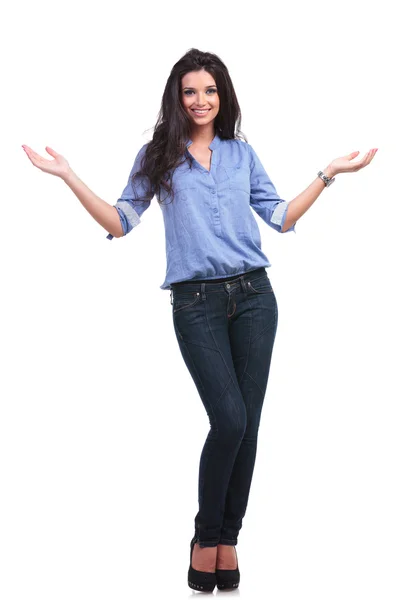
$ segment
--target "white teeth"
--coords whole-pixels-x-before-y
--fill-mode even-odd
[[[207,110],[193,110],[193,112],[201,114],[203,114],[207,112],[208,112],[208,108]]]

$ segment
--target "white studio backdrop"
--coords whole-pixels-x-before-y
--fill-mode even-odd
[[[242,128],[283,199],[292,200],[335,158],[359,149],[361,158],[371,147],[380,148],[371,164],[357,173],[340,174],[296,225],[296,233],[278,234],[257,217],[279,308],[279,324],[258,439],[258,451],[249,503],[237,548],[242,581],[234,595],[251,598],[326,600],[399,599],[399,456],[398,183],[399,98],[394,79],[398,39],[391,3],[235,3],[99,4],[83,2],[63,6],[40,0],[9,5],[2,26],[4,90],[2,97],[2,237],[0,460],[0,597],[5,600],[172,598],[193,597],[186,581],[197,500],[198,465],[209,422],[174,335],[169,292],[160,289],[166,269],[163,220],[156,199],[129,236],[111,241],[62,181],[33,167],[20,145],[25,144],[47,158],[46,145],[65,156],[78,176],[99,196],[113,205],[125,186],[136,152],[151,137],[166,80],[174,63],[191,47],[216,53],[228,66],[242,111]]]

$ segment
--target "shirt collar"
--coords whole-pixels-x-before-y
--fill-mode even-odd
[[[209,149],[213,150],[218,146],[221,141],[220,136],[219,138],[218,134],[215,134],[215,135],[209,146]],[[186,143],[186,148],[188,148],[193,142],[190,138]]]

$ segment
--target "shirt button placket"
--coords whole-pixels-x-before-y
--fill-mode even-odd
[[[214,223],[215,228],[217,235],[221,235],[220,226],[220,222],[218,214],[219,210],[218,207],[217,192],[218,191],[214,188],[211,189],[212,198],[213,202],[212,203],[213,207],[212,210],[215,216]]]
[[[211,191],[213,202],[212,201],[213,207],[213,212],[216,213],[218,212],[217,202],[216,195],[216,189],[214,188],[212,188]]]

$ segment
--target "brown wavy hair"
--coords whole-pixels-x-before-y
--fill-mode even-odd
[[[146,181],[147,195],[140,197],[144,201],[150,201],[154,195],[161,196],[161,186],[173,199],[172,179],[175,168],[186,161],[192,166],[193,158],[184,156],[187,142],[191,135],[191,122],[182,105],[181,98],[181,79],[187,72],[205,70],[213,76],[217,87],[220,103],[219,111],[214,121],[214,129],[221,139],[243,139],[247,142],[245,135],[240,131],[241,119],[241,112],[232,81],[227,68],[220,58],[215,54],[191,48],[174,65],[169,76],[163,93],[161,105],[152,139],[148,144],[140,164],[140,170],[132,175],[132,179],[139,177]]]

